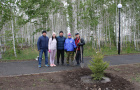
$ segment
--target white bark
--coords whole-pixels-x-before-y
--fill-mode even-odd
[[[11,21],[12,27],[11,26],[12,32],[13,44],[14,53],[15,57],[17,57],[15,45],[15,40],[14,27],[14,22],[13,17]]]

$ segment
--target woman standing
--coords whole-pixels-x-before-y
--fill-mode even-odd
[[[57,45],[56,34],[57,33],[53,32],[52,36],[49,40],[49,46],[50,60],[50,65],[51,67],[56,66],[54,63],[56,53]]]

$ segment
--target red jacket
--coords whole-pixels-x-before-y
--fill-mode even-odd
[[[80,51],[80,46],[77,45],[80,41],[80,38],[76,38],[75,41],[75,43],[77,47],[78,49],[76,50]]]

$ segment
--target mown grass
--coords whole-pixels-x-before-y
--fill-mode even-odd
[[[35,59],[38,55],[39,53],[36,48],[34,49],[30,48],[26,48],[22,50],[19,51],[21,52],[17,54],[17,58],[14,57],[14,55],[7,55],[7,53],[2,55],[4,56],[3,57],[0,61],[4,61],[7,60],[5,61],[16,60],[26,60]],[[92,48],[92,44],[91,43],[87,43],[84,47],[84,57],[91,57],[97,52],[95,51],[99,51]],[[116,46],[112,46],[110,50],[110,47],[108,46],[104,47],[102,47],[101,50],[104,55],[117,55],[118,54],[118,50],[117,50]],[[140,53],[140,52],[135,50],[133,46],[132,48],[122,48],[121,54],[125,54],[136,53]],[[66,54],[65,55],[66,57]]]
[[[39,52],[38,53],[37,49],[27,48],[19,51],[21,52],[18,54],[17,53],[17,57],[13,56],[15,55],[9,56],[5,54],[3,54],[3,56],[2,60],[8,60],[6,61],[11,60],[25,60],[34,59],[38,56]]]
[[[110,45],[103,47],[101,47],[101,51],[103,54],[104,55],[118,55],[118,51],[116,47],[117,46],[111,46],[111,48],[108,46]],[[85,57],[89,57],[93,56],[96,52],[97,51],[99,51],[99,49],[94,49],[92,48],[92,44],[91,43],[87,43],[84,48],[84,55]],[[122,54],[136,54],[140,53],[140,51],[137,51],[133,48],[135,47],[128,48],[124,48],[123,46],[121,53]]]

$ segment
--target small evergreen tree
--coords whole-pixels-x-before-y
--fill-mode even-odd
[[[104,75],[104,70],[106,70],[108,68],[109,64],[108,62],[104,62],[103,59],[104,55],[101,54],[101,52],[97,52],[96,55],[93,56],[92,60],[91,60],[89,65],[88,66],[89,68],[92,72],[93,73],[92,76],[94,80],[101,80]]]

